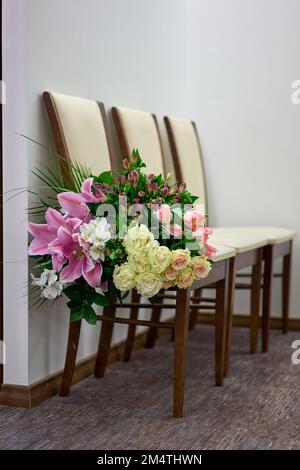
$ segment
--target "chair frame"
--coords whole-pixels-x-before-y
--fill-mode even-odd
[[[266,245],[263,250],[263,259],[264,269],[262,274],[263,282],[261,286],[263,292],[262,315],[262,352],[268,352],[269,348],[270,314],[271,310],[272,284],[273,277],[278,277],[282,278],[282,331],[285,335],[288,331],[288,323],[290,296],[290,287],[291,271],[292,251],[293,241],[289,240],[282,243]],[[167,132],[174,164],[176,178],[182,181],[180,162],[174,137],[171,125],[167,116],[165,116],[164,120]],[[206,199],[208,194],[200,140],[195,121],[191,121],[197,141],[203,171]],[[273,271],[274,260],[278,258],[283,258],[283,272],[276,275]],[[253,287],[253,278],[251,284],[236,284],[236,289],[246,289],[252,291]],[[250,337],[255,338],[256,335],[255,328],[252,332],[253,324],[251,320],[250,325]],[[249,277],[252,275],[246,274],[241,274],[237,273],[236,277]],[[256,350],[252,343],[253,339],[250,339],[250,351]]]
[[[70,320],[69,327],[67,347],[65,362],[62,380],[59,393],[60,396],[66,396],[69,394],[72,383],[80,335],[82,320],[74,321]],[[50,92],[44,91],[43,97],[50,124],[57,153],[64,159],[67,161],[71,161],[58,114]],[[99,107],[104,127],[107,142],[111,165],[112,168],[117,168],[117,162],[108,125],[104,104],[95,100]],[[67,180],[69,176],[66,172],[65,166],[61,165],[61,169],[64,177]]]
[[[138,325],[160,328],[166,328],[174,331],[174,363],[173,386],[173,417],[178,418],[183,417],[184,388],[188,330],[189,329],[190,303],[191,291],[203,288],[210,284],[214,283],[216,287],[216,312],[215,335],[215,382],[217,386],[221,386],[223,382],[226,357],[226,342],[228,302],[228,288],[230,268],[230,264],[229,259],[217,262],[214,264],[207,278],[195,281],[191,287],[187,289],[176,289],[176,305],[159,304],[159,308],[175,308],[175,317],[173,322],[164,322],[149,320],[140,320],[137,318],[124,318],[115,316],[116,308],[115,304],[110,305],[105,313],[97,316],[98,320],[103,322],[99,344],[99,348],[97,358],[98,372],[97,377],[103,377],[107,366],[114,323],[127,324],[134,327]],[[147,308],[152,309],[152,304],[140,304],[129,303],[123,305],[127,307]],[[199,305],[192,305],[193,308],[198,309]]]
[[[227,375],[229,368],[230,343],[234,301],[234,285],[237,268],[252,266],[251,299],[251,322],[250,353],[256,352],[256,348],[258,332],[259,320],[260,286],[260,282],[262,251],[261,249],[256,249],[248,252],[236,255],[236,259],[230,262],[229,273],[230,282],[228,283],[229,295],[228,309],[227,316],[229,320],[226,333],[226,363],[224,366],[224,371]],[[112,107],[112,115],[121,149],[122,157],[127,157],[130,151],[125,132],[118,112],[118,108]],[[129,327],[123,360],[127,361],[130,359],[133,348],[135,331],[136,325],[132,323]],[[175,173],[177,181],[182,181],[181,169],[173,134],[168,132],[172,155],[176,152],[176,157],[172,159],[174,160]],[[211,300],[201,296],[201,288],[196,290],[192,300],[196,300],[200,302],[198,310],[193,310],[190,323],[190,329],[194,325],[197,314],[201,307],[206,308],[200,303]],[[158,332],[158,327],[152,325],[148,331],[145,347],[150,348],[154,347]],[[151,321],[154,323],[159,321],[161,313],[161,306],[156,304],[152,311]],[[160,145],[162,158],[163,152],[160,134],[156,116],[152,114],[155,124]],[[132,309],[130,317],[136,319],[137,311]],[[172,298],[169,294],[162,294],[161,299]],[[202,157],[199,140],[198,139],[199,151],[199,155]],[[207,196],[207,191],[205,186],[205,192]],[[209,306],[209,308],[214,308],[214,306]],[[163,158],[163,165],[165,164]]]

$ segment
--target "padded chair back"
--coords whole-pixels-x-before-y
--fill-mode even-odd
[[[75,161],[91,170],[93,174],[98,174],[115,166],[114,157],[103,104],[95,101],[53,92],[44,92],[43,96],[52,129],[57,152],[60,156],[73,162]]]
[[[195,123],[187,120],[171,117],[165,117],[164,120],[166,127],[168,136],[177,180],[186,182],[189,191],[199,197],[198,203],[204,204],[206,212],[208,210],[206,185],[204,168],[200,145]]]
[[[112,107],[112,115],[116,129],[121,150],[122,158],[128,158],[131,154],[133,148],[138,148],[140,154],[147,167],[147,171],[156,174],[165,174],[163,155],[156,117],[151,113],[137,110],[120,107]]]

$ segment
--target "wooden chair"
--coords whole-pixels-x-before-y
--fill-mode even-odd
[[[209,285],[214,284],[216,288],[216,305],[215,310],[216,314],[215,329],[215,382],[218,387],[223,384],[226,356],[226,335],[227,329],[228,297],[230,280],[231,264],[234,259],[235,254],[235,250],[225,247],[220,247],[218,252],[214,260],[215,262],[207,278],[201,280],[195,281],[189,289],[179,289],[175,290],[176,304],[157,304],[157,308],[164,309],[175,309],[175,317],[174,321],[163,322],[158,320],[141,320],[137,318],[124,318],[115,316],[116,309],[116,305],[112,304],[103,315],[98,315],[98,320],[103,321],[97,361],[99,365],[100,376],[104,375],[110,348],[111,334],[106,335],[102,335],[103,326],[106,325],[113,327],[114,323],[128,324],[130,328],[138,325],[159,328],[166,328],[174,331],[174,363],[173,386],[173,416],[178,418],[183,416],[184,389],[187,342],[189,325],[190,309],[199,309],[199,304],[191,302],[191,291],[204,288]],[[140,303],[138,307],[152,309],[152,304]],[[137,307],[133,304],[123,304],[127,307]]]
[[[288,317],[292,240],[295,235],[294,231],[289,229],[268,227],[225,227],[215,229],[211,240],[216,243],[234,247],[240,253],[240,242],[246,237],[257,237],[268,241],[263,250],[264,271],[263,277],[262,342],[262,352],[268,352],[270,321],[270,310],[274,258],[283,257],[283,272],[279,275],[282,279],[282,329],[285,334],[288,329]],[[177,179],[186,181],[189,186],[193,188],[199,185],[200,192],[204,198],[207,208],[207,192],[204,168],[200,143],[195,123],[187,120],[170,117],[164,118],[167,131]],[[254,344],[256,334],[251,326],[252,352],[257,348]],[[236,288],[251,289],[251,284],[237,283]],[[240,266],[237,256],[236,266],[238,271]],[[241,278],[249,275],[242,274]],[[257,283],[259,275],[257,271]]]
[[[140,325],[158,328],[168,328],[174,331],[175,340],[174,345],[174,376],[173,413],[175,417],[181,417],[183,413],[184,384],[187,338],[190,308],[198,308],[198,304],[190,305],[190,293],[192,289],[201,288],[213,282],[216,286],[217,297],[216,304],[216,384],[221,385],[223,381],[224,370],[227,315],[227,297],[230,269],[230,260],[234,259],[235,249],[221,247],[215,259],[215,263],[207,279],[196,281],[190,289],[176,291],[175,322],[156,322],[132,318],[128,319],[115,316],[117,308],[131,308],[135,310],[142,308],[152,309],[150,302],[145,304],[134,302],[121,305],[113,302],[109,307],[105,308],[102,315],[98,315],[98,320],[103,322],[99,343],[98,353],[95,368],[95,376],[99,377],[103,375],[107,365],[114,323],[124,323],[131,326]],[[61,157],[84,164],[90,168],[95,174],[117,165],[111,147],[105,114],[103,105],[91,100],[87,100],[56,93],[44,92],[44,99],[54,137],[57,150]],[[70,322],[68,344],[63,379],[59,395],[64,396],[68,394],[71,386],[80,333],[81,321]],[[169,309],[174,308],[174,304],[157,304],[161,309],[165,308]]]
[[[53,92],[46,91],[43,96],[52,131],[57,152],[63,159],[79,163],[90,168],[93,173],[98,174],[102,171],[117,167],[117,161],[114,154],[108,129],[104,105],[95,101]],[[69,328],[68,343],[62,382],[60,389],[60,395],[64,396],[68,395],[71,387],[79,340],[81,327],[81,320],[69,323]],[[62,170],[66,179],[70,176],[66,172],[66,166],[62,164]]]
[[[127,157],[130,153],[133,146],[138,146],[149,170],[164,173],[164,160],[156,117],[152,114],[147,112],[118,107],[112,107],[112,114],[118,137],[123,158]],[[263,247],[267,245],[267,239],[261,235],[244,233],[240,238],[236,247],[237,255],[231,269],[232,279],[232,283],[235,277],[235,272],[246,267],[252,267],[251,296],[251,323],[250,350],[253,354],[256,350],[259,321],[260,285],[261,268]],[[200,202],[206,202],[206,196],[205,185],[202,186],[200,178],[197,182],[187,181],[188,187],[192,192],[200,196]],[[146,345],[151,348],[154,345],[157,334],[157,328],[154,327],[149,329]],[[227,356],[225,371],[227,374],[229,361],[229,348],[231,329],[228,325],[226,348]],[[232,313],[234,301],[234,290],[231,283],[229,293],[230,317],[232,317]],[[160,310],[158,306],[152,313],[152,319],[156,320],[160,318]],[[132,349],[132,330],[128,336],[127,350]],[[195,292],[195,297],[200,300],[207,299],[201,296],[201,291]],[[189,162],[189,169],[196,172],[195,162]],[[182,181],[181,177],[175,165],[176,179]]]

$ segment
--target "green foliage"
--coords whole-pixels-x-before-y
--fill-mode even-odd
[[[102,307],[105,307],[109,305],[109,301],[106,296],[96,292],[95,289],[87,285],[82,286],[76,283],[65,288],[63,292],[70,299],[67,303],[71,313],[71,321],[76,321],[81,319],[85,319],[88,323],[92,324],[96,324],[97,320],[97,316],[92,306],[95,304]]]

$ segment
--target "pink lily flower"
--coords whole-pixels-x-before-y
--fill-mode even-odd
[[[94,263],[88,253],[80,243],[80,238],[78,234],[72,234],[63,228],[58,230],[58,238],[51,245],[52,252],[64,258],[68,259],[69,264],[62,269],[60,276],[60,280],[63,282],[71,282],[83,276],[89,285],[93,287],[99,287],[101,284],[101,278],[103,269],[101,263]]]
[[[48,208],[45,214],[46,224],[29,223],[28,228],[29,232],[35,237],[30,244],[28,251],[29,255],[42,255],[49,254],[49,245],[57,236],[57,232],[60,227],[64,227],[71,232],[73,232],[78,229],[82,222],[82,220],[75,218],[69,218],[63,215],[59,212],[52,208]]]
[[[78,193],[68,191],[58,194],[57,198],[62,208],[67,212],[68,216],[78,218],[85,222],[90,214],[89,208],[88,208],[82,195]]]
[[[99,188],[97,190],[94,196],[93,192],[92,194],[93,179],[92,177],[87,179],[82,183],[81,191],[81,195],[83,199],[84,202],[89,203],[93,203],[102,202],[106,200],[106,197],[103,191]]]

